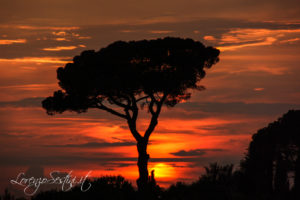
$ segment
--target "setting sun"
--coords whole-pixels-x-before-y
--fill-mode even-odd
[[[170,165],[168,165],[163,163],[159,163],[155,165],[154,166],[150,171],[154,170],[155,177],[160,178],[169,178],[174,176],[175,175],[175,171],[173,167]]]

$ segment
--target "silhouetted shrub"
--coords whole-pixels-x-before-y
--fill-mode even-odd
[[[51,191],[41,192],[31,199],[33,200],[66,200],[70,199],[75,200],[94,200],[98,199],[105,200],[132,200],[136,199],[136,194],[134,189],[132,185],[121,176],[105,176],[90,182],[92,186],[91,186],[89,190],[85,192],[82,192],[80,186],[76,186],[70,191],[66,192],[53,190]]]

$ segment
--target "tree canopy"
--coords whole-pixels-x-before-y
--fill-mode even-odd
[[[121,117],[126,118],[126,114],[122,114],[104,105],[104,101],[130,110],[138,102],[144,100],[143,105],[150,105],[151,101],[145,101],[150,98],[154,103],[164,98],[163,105],[173,106],[182,100],[190,98],[191,94],[188,89],[204,89],[198,83],[205,75],[205,68],[209,68],[218,61],[219,50],[212,47],[206,47],[201,43],[190,39],[172,38],[168,37],[163,39],[152,40],[132,41],[128,42],[120,41],[115,42],[97,51],[92,50],[84,51],[80,55],[73,58],[73,62],[57,69],[57,76],[60,86],[63,90],[56,91],[53,96],[43,101],[43,106],[49,114],[61,113],[67,110],[79,112],[83,112],[90,108],[99,108],[105,110]]]

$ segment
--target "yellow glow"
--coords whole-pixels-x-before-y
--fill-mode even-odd
[[[154,166],[154,167],[150,169],[150,173],[153,169],[154,171],[155,177],[162,178],[167,178],[174,177],[175,173],[175,171],[173,167],[169,165],[163,163],[159,163],[155,165]]]

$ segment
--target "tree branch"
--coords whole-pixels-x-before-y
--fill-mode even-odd
[[[132,120],[129,119],[127,120],[128,126],[132,134],[136,140],[137,142],[141,141],[142,137],[136,129],[136,122]]]
[[[110,100],[115,104],[121,107],[125,108],[129,108],[130,106],[130,102],[128,101],[127,105],[120,102],[115,99],[111,96],[109,96],[109,100]]]
[[[127,116],[125,114],[119,113],[119,112],[107,107],[108,106],[104,106],[101,102],[98,102],[95,107],[99,109],[101,109],[106,111],[110,113],[125,119],[127,119]]]
[[[151,100],[150,104],[149,105],[149,110],[152,115],[155,115],[155,110],[154,112],[153,107],[155,103],[155,101]]]
[[[150,97],[149,95],[142,97],[136,100],[136,102],[138,102],[144,99],[146,99]]]
[[[132,120],[136,121],[138,116],[138,110],[139,112],[137,104],[138,100],[135,99],[134,95],[131,95],[132,109],[133,115],[132,116]]]
[[[135,102],[131,108],[129,106],[124,109],[124,110],[126,114],[119,113],[119,112],[112,109],[102,104],[101,100],[98,99],[97,104],[96,102],[95,107],[106,111],[110,113],[120,117],[126,119],[130,130],[132,134],[136,140],[137,141],[141,141],[142,137],[138,132],[136,129],[136,122],[138,109]],[[130,117],[129,109],[131,109],[132,109],[133,113],[132,117],[131,115]]]
[[[152,94],[153,97],[149,105],[149,110],[152,115],[150,123],[146,131],[145,132],[144,137],[146,141],[148,141],[151,134],[154,130],[158,122],[158,118],[161,111],[162,106],[167,96],[167,94],[164,94],[160,101],[157,101]],[[153,110],[153,105],[156,104],[156,111]]]
[[[128,117],[127,121],[131,132],[135,138],[137,142],[141,141],[142,140],[142,136],[139,133],[136,128],[136,123],[138,115],[138,112],[137,101],[134,96],[135,95],[130,95],[132,104],[131,111],[132,109],[132,116],[130,116],[128,109],[125,109],[126,114]]]

